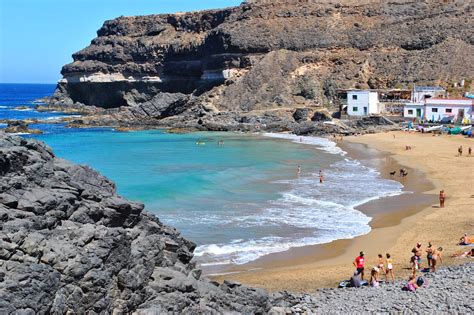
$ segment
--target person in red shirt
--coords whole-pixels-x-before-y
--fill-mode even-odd
[[[363,280],[364,276],[364,268],[365,262],[364,253],[365,252],[361,251],[359,256],[355,258],[354,263],[353,263],[357,270],[357,273],[361,275],[361,280]]]

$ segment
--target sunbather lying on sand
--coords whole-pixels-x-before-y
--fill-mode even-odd
[[[473,243],[474,243],[474,236],[468,236],[466,232],[460,239],[460,241],[459,245],[469,245]]]
[[[469,251],[468,251],[461,253],[457,254],[453,254],[452,257],[459,258],[461,258],[474,257],[474,248],[473,248]]]

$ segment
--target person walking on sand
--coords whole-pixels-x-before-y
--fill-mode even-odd
[[[472,148],[470,147],[468,147],[468,156],[472,156]]]
[[[357,273],[360,274],[361,278],[361,280],[364,280],[364,272],[365,260],[364,255],[365,255],[363,251],[361,251],[359,255],[359,256],[356,257],[353,263],[357,270]]]
[[[387,275],[390,274],[390,276],[392,279],[392,283],[394,283],[393,263],[391,256],[389,253],[386,253],[386,261],[387,265],[386,272],[386,277],[387,279]]]
[[[441,190],[439,194],[439,196],[440,208],[444,208],[445,204],[445,201],[446,195],[444,190]]]
[[[458,152],[458,156],[460,156],[461,158],[463,151],[462,144],[460,147],[459,145]]]
[[[442,262],[442,253],[443,249],[441,246],[433,251],[432,258],[432,265],[431,269],[433,273],[434,271],[435,273],[437,264]]]

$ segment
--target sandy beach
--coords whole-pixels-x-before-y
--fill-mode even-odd
[[[338,240],[328,244],[295,248],[285,252],[269,255],[247,265],[236,267],[228,272],[246,271],[215,277],[216,280],[230,279],[269,290],[310,291],[323,287],[336,287],[338,282],[349,277],[353,271],[352,261],[362,249],[366,254],[366,268],[377,263],[377,254],[391,253],[394,263],[395,278],[406,278],[410,271],[409,261],[412,249],[417,242],[421,242],[424,250],[429,241],[444,248],[443,264],[465,263],[466,259],[450,258],[451,254],[460,252],[465,249],[455,244],[464,233],[474,234],[474,157],[467,157],[467,147],[474,147],[474,140],[458,136],[435,136],[428,134],[397,132],[390,132],[345,138],[341,146],[351,157],[364,159],[372,155],[377,157],[366,161],[380,170],[383,175],[388,177],[390,170],[398,170],[400,166],[406,168],[409,174],[404,188],[415,193],[381,199],[361,206],[360,210],[373,217],[371,233],[349,240]],[[440,189],[446,190],[446,208],[439,208],[438,195]],[[457,149],[462,144],[465,153],[462,157],[457,157]],[[426,266],[426,256],[423,256],[422,266]],[[406,145],[412,146],[412,150],[405,150]]]

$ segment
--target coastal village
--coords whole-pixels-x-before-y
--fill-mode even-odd
[[[394,89],[364,90],[349,89],[349,90],[340,91],[339,96],[341,100],[340,110],[341,112],[341,117],[350,118],[358,118],[367,116],[382,115],[389,117],[402,118],[407,121],[417,122],[425,126],[438,124],[440,130],[441,124],[452,124],[460,126],[466,126],[462,129],[467,130],[474,120],[474,95],[466,92],[463,97],[451,97],[448,92],[444,88],[437,86],[414,86],[412,90]],[[459,84],[464,87],[464,80]],[[436,129],[428,129],[431,131]]]

